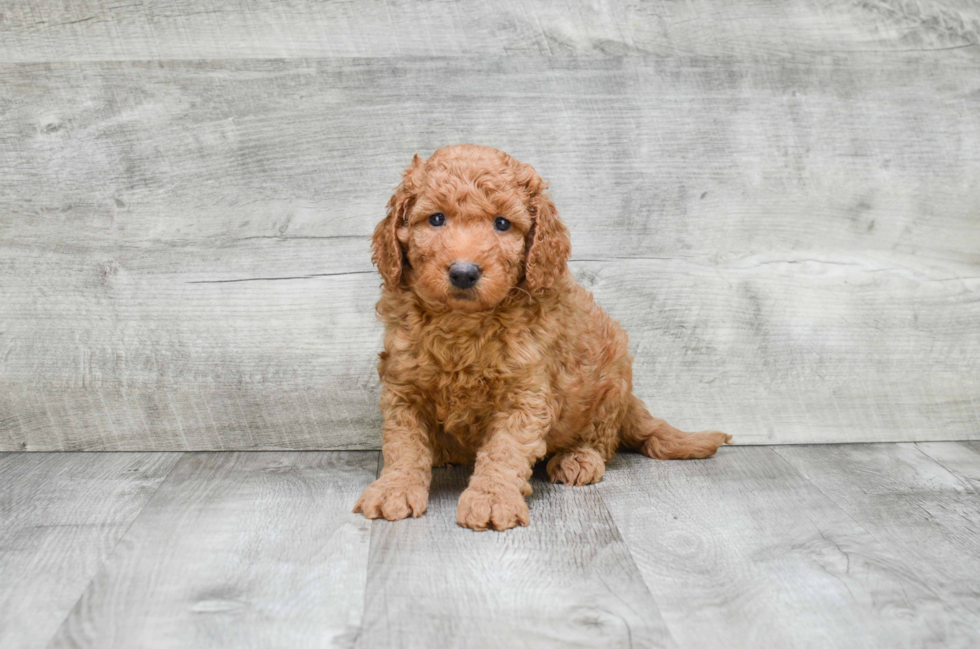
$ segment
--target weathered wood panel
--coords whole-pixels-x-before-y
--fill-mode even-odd
[[[940,464],[951,473],[956,476],[967,486],[980,496],[980,442],[924,442],[915,444],[919,450]]]
[[[457,526],[455,516],[458,497],[466,486],[469,470],[463,466],[435,470],[428,511],[421,519],[374,523],[363,626],[356,639],[355,647],[456,647],[470,649],[481,647],[675,647],[653,600],[595,487],[570,488],[536,479],[528,502],[531,512],[530,526],[501,533],[478,533]]]
[[[133,521],[179,459],[179,453],[100,454],[0,454],[0,647],[22,649],[45,646]]]
[[[496,146],[534,164],[552,183],[554,196],[573,233],[574,272],[632,333],[638,390],[659,413],[685,426],[717,426],[745,443],[977,438],[980,434],[977,394],[980,352],[980,73],[971,47],[939,53],[858,53],[749,59],[700,57],[408,59],[49,64],[0,65],[0,333],[0,449],[91,449],[370,448],[378,445],[374,359],[381,337],[371,315],[378,281],[369,264],[367,238],[407,160],[447,142],[476,141]]]
[[[761,257],[723,266],[656,260],[574,263],[575,272],[632,332],[637,389],[656,412],[686,427],[722,425],[745,443],[890,440],[971,435],[976,429],[975,396],[980,392],[975,353],[935,366],[936,334],[942,332],[950,349],[973,344],[980,305],[963,284],[871,267],[828,265],[803,260],[798,264]],[[370,447],[379,443],[375,357],[381,338],[372,318],[377,279],[369,274],[300,280],[206,283],[172,291],[180,277],[145,278],[138,292],[125,291],[112,306],[118,328],[90,329],[89,345],[101,358],[73,345],[71,329],[62,330],[63,348],[72,349],[80,371],[76,383],[65,385],[56,380],[68,370],[56,368],[41,386],[12,384],[0,401],[10,418],[5,421],[5,443],[12,448],[74,450],[105,448],[128,450]],[[26,351],[35,363],[58,337],[52,332]],[[98,324],[103,304],[95,301],[89,317]],[[841,331],[848,320],[869,323],[867,327]],[[119,358],[106,357],[118,340]],[[55,312],[41,322],[59,323]]]
[[[122,4],[101,0],[64,3],[50,1],[8,2],[0,16],[0,59],[14,61],[272,58],[327,56],[495,55],[502,54],[684,55],[820,53],[871,50],[936,50],[980,44],[980,8],[971,0],[769,0],[749,3],[702,0],[647,3],[622,0],[597,2],[484,0],[440,1],[372,0],[355,2],[296,0],[176,0],[171,2]]]
[[[360,448],[378,446],[380,424],[377,403],[376,351],[380,346],[380,334],[373,321],[378,281],[373,272],[294,280],[209,283],[207,274],[186,275],[178,266],[195,253],[172,256],[158,250],[100,258],[72,252],[61,258],[76,270],[62,276],[64,285],[43,296],[46,272],[24,259],[26,267],[41,284],[7,292],[6,311],[20,322],[22,336],[10,331],[4,391],[0,396],[0,446],[20,450],[68,450],[273,449]],[[101,276],[106,263],[113,269]]]
[[[955,644],[959,646],[975,646],[980,625],[980,497],[967,481],[952,473],[913,444],[867,445],[780,447],[773,451],[794,466],[799,472],[878,539],[899,552],[904,564],[911,566],[949,613],[946,628],[950,630],[973,629],[970,636]],[[961,461],[970,463],[970,455],[959,454]]]
[[[976,442],[725,449],[710,461],[658,462],[632,454],[617,457],[597,487],[569,488],[534,481],[531,527],[500,533],[476,533],[454,526],[454,511],[469,469],[436,470],[430,510],[422,520],[370,523],[348,511],[358,493],[376,474],[378,453],[195,454],[177,464],[178,454],[0,454],[0,643],[5,648],[49,646],[145,647],[234,646],[478,647],[483,646],[675,646],[975,647],[980,639],[979,493],[980,455]]]
[[[980,641],[976,617],[959,615],[960,601],[949,592],[945,575],[936,574],[930,561],[910,556],[863,528],[864,517],[851,517],[769,448],[725,448],[711,461],[657,462],[632,454],[617,456],[598,487],[680,647],[756,646],[885,647],[970,646]],[[980,579],[980,573],[971,565],[961,579]]]
[[[75,606],[49,647],[328,647],[341,645],[360,627],[368,556],[370,521],[349,512],[360,491],[374,479],[378,453],[243,453],[186,455],[174,469]]]

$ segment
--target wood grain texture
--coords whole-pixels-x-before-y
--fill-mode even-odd
[[[533,484],[534,494],[527,499],[531,512],[531,526],[502,533],[478,533],[456,526],[455,515],[457,500],[465,487],[469,471],[462,467],[435,469],[428,511],[423,518],[393,523],[374,521],[364,623],[354,647],[636,647],[675,646],[654,603],[596,490],[551,485],[540,472]]]
[[[899,552],[904,564],[916,572],[948,612],[946,627],[958,641],[948,645],[977,646],[980,627],[980,497],[969,482],[951,472],[914,444],[885,444],[879,445],[780,447],[774,450],[851,517],[859,521],[873,535]],[[968,452],[956,455],[975,472],[978,466]],[[961,636],[959,632],[968,627],[973,635]]]
[[[531,526],[502,533],[476,533],[455,526],[453,515],[469,469],[436,469],[429,512],[419,520],[371,523],[348,512],[359,492],[377,474],[378,452],[186,454],[52,454],[0,454],[0,646],[21,649],[44,646],[141,647],[484,647],[753,646],[766,647],[975,647],[980,641],[980,499],[975,478],[980,472],[980,443],[939,443],[727,448],[708,461],[662,462],[631,454],[616,457],[599,485],[580,489],[549,485],[539,471],[530,498]]]
[[[58,61],[67,60],[285,58],[323,56],[364,57],[515,54],[664,55],[782,55],[788,52],[822,53],[871,50],[888,51],[970,48],[980,42],[980,10],[972,0],[803,0],[733,3],[704,0],[640,3],[623,0],[579,3],[562,0],[523,2],[369,0],[361,2],[180,0],[164,3],[115,3],[104,0],[64,3],[36,0],[29,2],[7,2],[0,16],[0,58],[12,61]]]
[[[980,442],[951,442],[945,443],[931,442],[916,443],[916,448],[940,464],[951,473],[957,477],[967,486],[975,492],[980,495]]]
[[[754,646],[879,647],[970,646],[980,638],[977,628],[948,609],[950,601],[937,592],[946,586],[942,576],[933,574],[930,562],[909,557],[865,528],[863,516],[850,516],[769,448],[730,448],[708,461],[656,462],[634,454],[617,456],[598,488],[680,647]]]
[[[179,453],[100,454],[0,454],[0,647],[19,649],[43,646],[56,632],[60,624],[131,524],[180,457]]]
[[[266,453],[190,454],[181,460],[80,599],[49,646],[50,647],[332,647],[360,625],[369,542],[369,521],[349,512],[359,492],[375,478],[378,453]]]
[[[538,166],[573,232],[574,272],[632,335],[638,392],[664,417],[683,427],[721,427],[744,443],[978,438],[979,434],[980,329],[980,75],[969,49],[934,53],[860,53],[756,59],[530,57],[0,65],[0,171],[0,448],[13,450],[377,448],[376,359],[381,333],[372,316],[379,280],[370,267],[367,238],[410,155],[448,142],[477,141],[500,147]]]

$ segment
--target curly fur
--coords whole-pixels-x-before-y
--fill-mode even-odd
[[[377,311],[386,331],[380,366],[384,468],[378,480],[366,489],[353,510],[371,518],[394,520],[425,513],[432,466],[475,462],[474,473],[458,504],[457,523],[475,530],[506,529],[530,522],[524,497],[532,492],[529,480],[535,463],[549,454],[548,474],[553,481],[576,486],[600,481],[607,462],[621,446],[658,459],[710,457],[731,436],[718,432],[685,433],[650,415],[642,401],[632,394],[632,362],[625,333],[574,280],[566,267],[571,250],[568,232],[535,169],[495,149],[470,144],[440,148],[426,161],[415,155],[372,238],[373,259],[384,281]],[[477,263],[484,272],[474,289],[456,290],[448,280],[448,266],[459,259]],[[503,216],[513,224],[505,233],[493,228],[494,218]],[[436,211],[445,215],[445,226],[433,227],[427,220]]]

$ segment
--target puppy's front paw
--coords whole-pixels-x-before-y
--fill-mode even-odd
[[[369,519],[385,518],[386,520],[393,521],[407,518],[410,514],[414,519],[419,517],[426,511],[428,498],[428,488],[420,479],[399,474],[388,474],[375,481],[364,491],[354,507],[353,512],[362,514]]]
[[[527,526],[529,522],[529,509],[518,487],[494,485],[492,489],[488,489],[471,486],[464,491],[459,500],[457,511],[457,521],[459,525],[478,531],[493,529],[502,531],[517,526]]]

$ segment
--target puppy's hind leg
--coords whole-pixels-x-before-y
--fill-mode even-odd
[[[622,444],[654,459],[691,459],[706,458],[712,456],[722,444],[730,443],[732,436],[716,431],[706,431],[690,433],[682,431],[672,426],[665,421],[654,417],[650,414],[641,400],[630,394],[629,408],[622,432]]]
[[[560,482],[569,486],[583,486],[593,484],[600,481],[605,471],[605,461],[598,451],[588,446],[582,446],[558,452],[550,459],[547,465],[547,473],[552,482]]]

